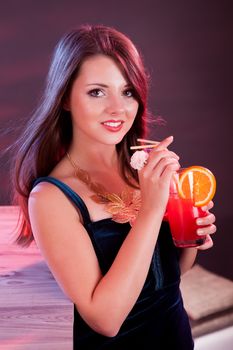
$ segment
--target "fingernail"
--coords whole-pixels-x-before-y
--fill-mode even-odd
[[[196,222],[199,226],[200,225],[203,223],[203,220],[201,219],[197,219]]]
[[[169,136],[164,139],[167,140],[173,139],[173,136]]]
[[[198,235],[203,235],[204,234],[204,230],[200,229],[198,229],[197,232]]]

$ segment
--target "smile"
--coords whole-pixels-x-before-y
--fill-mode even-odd
[[[107,130],[112,131],[118,131],[122,128],[123,122],[124,121],[116,121],[111,120],[101,123]]]
[[[121,125],[123,122],[119,121],[120,122],[105,122],[102,124],[107,125],[113,127],[117,127]]]

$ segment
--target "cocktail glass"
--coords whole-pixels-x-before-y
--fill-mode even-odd
[[[200,207],[195,207],[193,201],[192,194],[193,184],[192,171],[190,174],[188,183],[190,188],[190,198],[185,199],[180,197],[178,190],[178,185],[179,179],[182,173],[186,169],[182,168],[174,175],[171,182],[169,198],[167,208],[167,214],[171,232],[174,244],[178,247],[193,247],[201,245],[205,242],[206,236],[197,234],[197,229],[203,227],[196,224],[196,219],[199,217],[203,217],[207,215],[207,212],[202,210]]]

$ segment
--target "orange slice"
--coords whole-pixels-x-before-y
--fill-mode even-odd
[[[178,185],[178,192],[181,198],[185,199],[189,198],[193,199],[194,206],[198,207],[206,205],[214,197],[216,190],[216,180],[212,172],[208,169],[204,167],[200,166],[192,166],[185,169],[181,172]],[[191,182],[191,187],[190,185]]]

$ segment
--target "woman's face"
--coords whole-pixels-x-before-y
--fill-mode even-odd
[[[73,136],[77,138],[83,145],[88,142],[94,142],[111,145],[119,143],[131,127],[134,121],[138,108],[138,103],[134,96],[134,92],[116,62],[108,56],[100,55],[96,55],[86,59],[81,66],[79,73],[72,86],[69,98],[66,105],[67,108],[71,113],[73,128]]]

